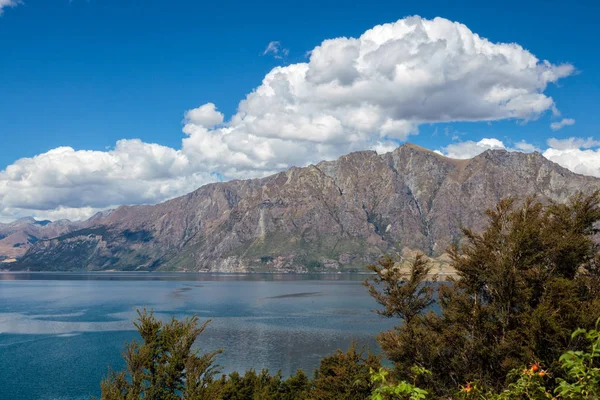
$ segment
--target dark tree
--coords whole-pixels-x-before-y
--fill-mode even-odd
[[[335,353],[322,359],[313,381],[313,388],[309,394],[308,399],[317,400],[363,400],[369,398],[374,386],[371,380],[371,370],[377,371],[381,366],[381,359],[367,351],[363,348],[359,350],[353,342],[347,352],[343,352],[339,350]]]
[[[413,265],[413,280],[395,272],[390,276],[381,272],[390,268],[370,268],[377,273],[376,284],[370,287],[371,294],[384,307],[380,314],[400,317],[404,324],[379,336],[379,341],[388,358],[394,362],[398,378],[408,378],[411,366],[416,364],[433,371],[427,388],[439,395],[448,394],[467,381],[477,382],[482,387],[498,390],[503,386],[508,372],[527,363],[540,362],[549,367],[567,349],[575,348],[582,344],[571,340],[570,333],[578,328],[591,329],[600,311],[598,247],[594,238],[600,218],[600,193],[588,195],[578,194],[565,204],[545,204],[535,199],[520,201],[513,199],[504,200],[487,213],[489,220],[487,229],[481,234],[464,228],[464,242],[450,249],[451,265],[457,272],[457,278],[439,286],[437,304],[441,313],[425,313],[426,307],[432,299],[421,284],[423,273],[418,260]],[[380,292],[375,289],[382,286],[384,290]]]
[[[370,294],[384,309],[375,311],[379,314],[386,317],[399,317],[408,326],[413,320],[434,303],[433,296],[434,291],[431,282],[426,282],[431,269],[423,255],[419,253],[406,271],[392,258],[388,256],[381,257],[378,265],[368,265],[367,269],[375,273],[374,277],[365,281],[364,285],[368,288]]]

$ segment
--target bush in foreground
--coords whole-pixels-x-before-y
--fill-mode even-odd
[[[206,328],[206,323],[198,327],[196,318],[179,321],[174,319],[165,324],[155,319],[151,313],[141,312],[136,326],[145,343],[133,343],[128,345],[124,354],[127,364],[126,371],[112,374],[101,383],[103,400],[164,399],[210,400],[342,400],[346,399],[395,400],[418,400],[436,398],[435,394],[416,385],[420,377],[430,376],[431,372],[421,367],[411,367],[411,382],[391,378],[389,370],[382,367],[378,358],[360,351],[353,344],[346,353],[339,351],[332,355],[324,358],[312,381],[302,370],[287,379],[283,379],[280,373],[272,375],[266,370],[259,372],[250,369],[243,376],[236,372],[214,379],[220,370],[214,363],[214,357],[220,352],[213,352],[200,355],[188,346],[193,335],[197,336]],[[454,388],[446,398],[485,400],[600,399],[600,342],[599,319],[594,330],[578,329],[571,335],[572,339],[580,338],[588,345],[585,351],[567,351],[557,361],[561,370],[546,370],[536,363],[529,367],[512,370],[506,378],[512,382],[499,392],[484,389],[476,382],[467,382],[464,386]],[[565,377],[552,380],[552,375],[562,371]],[[187,369],[185,365],[194,367]]]
[[[459,278],[440,284],[436,297],[427,279],[429,270],[422,257],[417,257],[407,272],[397,268],[391,258],[383,258],[380,263],[369,267],[375,274],[366,284],[374,298],[382,305],[381,315],[399,318],[401,323],[391,331],[380,333],[378,340],[387,357],[394,362],[394,377],[399,380],[409,380],[414,365],[430,370],[432,375],[421,378],[420,386],[440,397],[450,396],[459,385],[474,381],[485,391],[500,392],[510,381],[509,372],[527,363],[539,363],[555,370],[552,381],[565,377],[558,360],[563,351],[580,351],[585,341],[580,337],[571,338],[571,332],[580,327],[587,330],[592,329],[600,307],[600,264],[598,243],[594,241],[600,219],[600,192],[586,196],[580,193],[565,204],[544,204],[534,199],[519,201],[512,199],[501,201],[495,209],[488,211],[489,226],[481,235],[464,228],[464,244],[450,249],[452,264]],[[432,304],[436,305],[440,312],[429,311]]]

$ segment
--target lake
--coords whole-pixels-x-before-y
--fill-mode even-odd
[[[180,318],[195,314],[202,320],[213,320],[196,343],[203,350],[225,349],[217,360],[225,372],[267,368],[288,375],[300,368],[310,373],[317,367],[320,359],[340,348],[345,350],[353,339],[378,350],[374,337],[378,332],[391,328],[396,321],[380,317],[371,311],[376,305],[362,285],[365,275],[257,275],[146,273],[0,273],[0,398],[15,400],[47,399],[58,400],[88,399],[99,394],[99,383],[109,366],[119,371],[124,365],[120,353],[125,342],[138,338],[132,323],[139,308],[153,309],[160,318]]]

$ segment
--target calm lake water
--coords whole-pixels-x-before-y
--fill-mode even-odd
[[[60,273],[0,273],[0,399],[22,400],[43,399],[63,400],[84,399],[99,395],[99,383],[109,366],[118,370],[124,366],[120,353],[125,342],[138,338],[132,324],[137,308],[153,309],[159,317],[167,319],[173,316],[179,318],[195,314],[202,320],[213,319],[196,344],[203,350],[225,349],[218,361],[225,372],[267,368],[287,375],[301,369],[311,373],[318,365],[320,358],[340,348],[346,349],[352,339],[376,348],[374,334],[391,328],[395,321],[382,318],[370,311],[377,306],[361,284],[365,277],[344,275],[242,275],[95,273],[82,274]]]

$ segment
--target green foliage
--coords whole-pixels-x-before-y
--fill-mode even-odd
[[[363,348],[359,350],[354,342],[345,353],[339,350],[332,355],[322,359],[313,381],[313,389],[310,391],[309,398],[316,400],[363,400],[369,397],[374,385],[371,379],[370,370],[378,370],[381,366],[380,358],[373,355]]]
[[[210,398],[212,394],[210,384],[219,371],[213,360],[220,351],[203,354],[191,349],[196,339],[205,329],[209,321],[198,327],[198,319],[194,317],[179,321],[174,318],[168,323],[164,323],[154,317],[153,312],[138,311],[138,320],[135,325],[142,339],[143,343],[133,342],[127,345],[123,355],[127,364],[126,370],[119,373],[112,373],[101,384],[102,400],[131,399],[159,399],[164,400]]]
[[[247,371],[243,376],[236,372],[231,373],[229,376],[224,376],[219,380],[213,383],[213,397],[210,399],[234,400],[302,400],[307,398],[309,387],[310,389],[310,380],[306,374],[299,370],[297,373],[286,380],[284,380],[279,372],[274,375],[270,375],[268,371],[264,370],[257,374],[253,369]],[[204,399],[204,397],[200,397],[197,399]]]
[[[426,282],[430,269],[424,256],[419,253],[410,266],[408,272],[404,272],[391,257],[387,256],[380,258],[379,265],[368,265],[367,269],[375,273],[374,277],[366,280],[364,284],[368,289],[370,294],[379,304],[383,306],[383,310],[375,310],[379,314],[386,317],[399,317],[408,325],[416,317],[433,304],[433,290],[431,282]]]
[[[567,371],[567,377],[553,380],[550,373],[542,368],[536,363],[527,368],[513,369],[506,378],[509,383],[500,393],[482,389],[478,384],[470,382],[460,388],[451,398],[470,400],[549,400],[571,399],[575,400],[590,399],[600,399],[600,369],[598,365],[600,360],[600,332],[598,328],[600,320],[598,318],[595,329],[590,330],[578,329],[570,336],[574,340],[582,336],[590,344],[588,351],[567,351],[560,358],[562,368]],[[421,367],[412,367],[413,383],[402,381],[390,384],[387,370],[380,368],[378,372],[371,370],[371,378],[375,385],[370,400],[412,399],[426,399],[429,392],[416,386],[416,381],[419,376],[431,375],[431,372]]]
[[[546,371],[539,370],[539,365],[535,364],[530,368],[526,368],[520,371],[516,370],[511,371],[508,376],[509,380],[514,380],[514,382],[510,383],[504,391],[497,395],[489,395],[488,398],[495,400],[504,400],[523,399],[532,400],[553,399],[551,393],[547,391],[544,381],[544,377],[547,375]]]
[[[597,328],[600,323],[600,318],[596,323],[596,328],[592,330],[586,331],[583,329],[578,329],[572,334],[572,338],[575,339],[582,336],[591,343],[589,352],[571,350],[562,355],[560,359],[563,368],[567,373],[567,378],[558,378],[558,387],[554,390],[560,398],[569,399],[596,399],[600,398],[600,370],[599,366],[600,356],[600,332]]]
[[[305,400],[312,385],[309,377],[301,370],[284,381],[280,372],[272,376],[266,369],[257,374],[255,370],[249,370],[242,376],[236,372],[216,378],[220,371],[214,360],[221,351],[202,354],[191,349],[196,339],[206,329],[208,321],[198,327],[198,319],[194,317],[179,321],[173,318],[169,323],[164,323],[154,317],[153,312],[138,311],[138,321],[134,323],[142,339],[141,343],[135,341],[127,345],[123,355],[126,362],[126,369],[121,372],[110,372],[108,377],[101,382],[102,400],[131,400],[138,399],[171,400]]]
[[[588,351],[570,350],[564,353],[560,358],[561,368],[567,372],[566,377],[553,380],[549,372],[541,369],[538,364],[534,364],[530,368],[516,369],[510,372],[508,378],[511,383],[499,394],[493,394],[489,393],[485,396],[478,393],[471,396],[463,396],[463,398],[476,399],[506,400],[519,399],[527,400],[560,399],[600,399],[600,369],[598,363],[600,356],[600,333],[598,329],[599,319],[596,324],[596,328],[591,330],[577,329],[570,337],[574,340],[581,338],[590,343]]]
[[[483,392],[491,391],[498,392],[503,389],[509,372],[533,360],[557,370],[558,358],[565,350],[580,350],[581,343],[570,339],[570,333],[580,326],[588,329],[594,326],[593,317],[600,308],[600,270],[597,245],[593,240],[600,217],[600,192],[589,195],[578,194],[565,204],[544,204],[534,199],[501,201],[495,209],[488,211],[489,222],[486,230],[480,234],[464,228],[465,242],[450,249],[452,265],[459,277],[439,286],[436,304],[441,311],[438,315],[426,310],[434,298],[427,290],[427,266],[422,259],[416,259],[409,274],[403,274],[393,267],[393,260],[383,259],[379,267],[368,267],[377,274],[372,283],[367,283],[371,294],[383,307],[379,314],[399,317],[402,323],[392,330],[379,335],[378,340],[389,359],[394,362],[396,379],[408,379],[411,365],[418,364],[432,371],[432,377],[423,379],[422,387],[439,396],[449,396],[464,382],[477,382]]]
[[[426,398],[428,394],[426,390],[416,387],[414,383],[410,383],[405,381],[401,381],[394,384],[388,382],[388,378],[389,372],[382,368],[381,368],[376,372],[371,369],[371,380],[376,386],[371,395],[370,400],[421,400]],[[414,380],[421,375],[431,375],[430,371],[421,367],[413,367]]]

